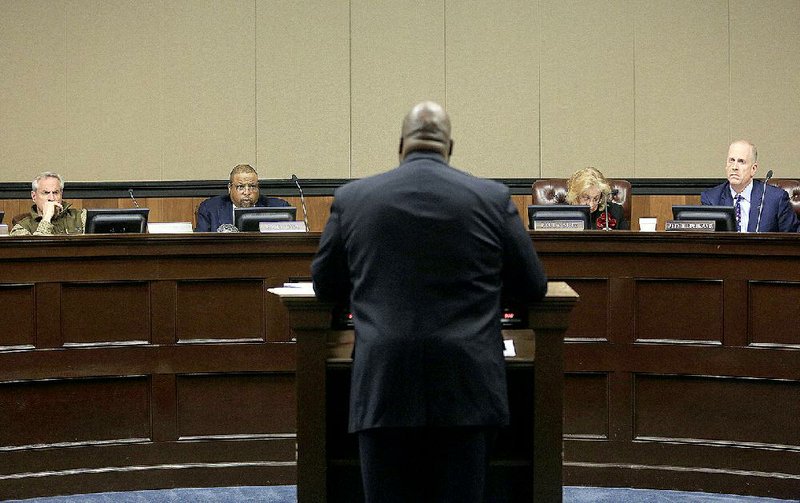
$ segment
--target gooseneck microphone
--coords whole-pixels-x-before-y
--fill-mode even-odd
[[[617,195],[619,191],[618,189],[612,189],[606,199],[605,206],[605,225],[603,230],[608,231],[613,230],[609,226],[609,217],[608,208],[611,203],[613,196]]]
[[[131,189],[130,187],[128,190],[130,197],[132,200],[135,207],[136,208],[140,208],[140,206],[134,196],[132,187]]]
[[[771,179],[773,175],[773,171],[769,170],[766,175],[764,182],[764,186],[760,203],[759,207],[757,224],[755,232],[758,233],[759,231],[761,218],[764,202],[765,195],[767,188],[767,182]]]
[[[303,219],[306,231],[307,232],[309,231],[308,216],[303,191],[299,183],[298,177],[294,173],[291,176],[293,182],[294,182],[298,189],[301,201],[301,204],[303,212]]]

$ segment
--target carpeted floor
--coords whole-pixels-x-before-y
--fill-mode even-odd
[[[269,487],[241,487],[155,490],[123,492],[116,492],[15,500],[7,500],[11,502],[40,503],[182,503],[186,502],[199,503],[255,502],[270,503],[296,503],[296,486],[271,486]],[[781,500],[777,499],[690,492],[612,488],[564,487],[564,503],[783,503],[800,500]]]

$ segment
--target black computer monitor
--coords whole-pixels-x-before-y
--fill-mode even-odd
[[[736,223],[735,210],[733,206],[684,205],[673,205],[672,210],[673,216],[675,220],[696,220],[715,221],[715,231],[736,231]]]
[[[147,221],[149,212],[149,208],[104,208],[102,209],[87,209],[87,213],[85,229],[85,234],[130,233],[146,233]]]
[[[588,230],[592,228],[590,224],[590,207],[587,205],[570,205],[549,204],[545,205],[528,205],[529,228],[534,230],[536,221],[554,221],[552,220],[582,222],[584,229]]]
[[[259,232],[259,224],[263,222],[296,221],[296,207],[288,206],[280,206],[278,207],[260,207],[234,208],[234,226],[241,232]]]
[[[2,223],[4,216],[4,211],[0,211],[0,224]]]

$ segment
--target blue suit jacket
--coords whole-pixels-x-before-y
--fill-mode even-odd
[[[198,208],[197,219],[197,226],[194,232],[216,232],[220,224],[233,224],[233,204],[229,194],[212,197],[202,202]],[[288,202],[282,199],[273,197],[260,196],[255,206],[260,207],[282,207],[289,206]]]
[[[800,225],[790,203],[788,193],[782,189],[771,185],[766,185],[766,193],[764,193],[765,184],[761,181],[754,180],[751,195],[751,202],[747,232],[755,232],[758,224],[758,215],[763,193],[764,199],[761,220],[758,232],[797,232]],[[701,197],[701,205],[733,206],[734,202],[730,192],[730,185],[728,181],[722,184],[702,192]]]

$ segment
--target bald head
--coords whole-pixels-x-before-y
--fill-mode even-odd
[[[451,138],[450,118],[440,104],[430,101],[424,101],[414,106],[405,117],[402,127],[399,153],[401,161],[410,153],[416,151],[433,151],[442,155],[447,160],[452,152],[453,142]]]
[[[740,139],[742,140],[737,140],[732,143],[730,147],[737,146],[744,148],[749,149],[750,155],[750,160],[752,163],[757,162],[757,148],[750,140]]]
[[[745,140],[737,140],[732,143],[729,148],[726,164],[726,175],[731,186],[737,194],[741,192],[750,184],[752,179],[755,175],[758,167],[757,156],[757,148],[752,142]]]

